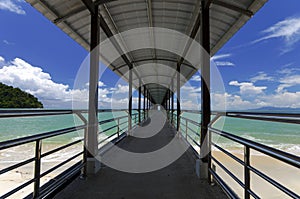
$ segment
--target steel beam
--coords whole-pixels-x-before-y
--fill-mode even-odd
[[[96,11],[98,9],[98,5],[96,10],[96,8],[96,7],[92,0],[81,0],[82,2],[90,12],[92,15],[96,15]],[[98,10],[97,13],[98,15]]]
[[[165,61],[177,63],[179,61],[175,60],[166,58],[150,58],[152,59],[147,59],[133,60],[132,63],[136,63],[148,61]],[[128,65],[126,64],[124,65],[122,65],[117,67],[113,69],[113,71],[118,70]],[[196,69],[195,67],[189,64],[185,64],[181,63],[184,65],[190,67],[188,68]]]
[[[251,17],[255,14],[252,11],[245,9],[239,7],[231,4],[229,4],[225,2],[218,0],[213,0],[212,4],[213,3],[215,5],[216,5],[232,10],[240,13],[245,15],[249,17]]]
[[[118,1],[116,0],[97,0],[93,3],[97,6],[108,3],[115,1]]]
[[[53,23],[58,24],[73,16],[82,12],[86,10],[87,10],[86,6],[82,6],[78,8],[77,8],[73,10],[72,10],[63,16],[59,17],[54,20],[53,19]]]

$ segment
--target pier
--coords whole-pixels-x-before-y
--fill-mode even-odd
[[[0,169],[0,177],[23,166],[29,166],[33,171],[30,179],[6,191],[0,197],[5,198],[15,198],[26,188],[25,198],[143,198],[245,198],[261,198],[253,181],[253,176],[262,180],[285,197],[300,198],[300,193],[259,169],[253,163],[251,155],[256,152],[273,159],[299,172],[300,160],[298,156],[243,138],[218,128],[216,123],[225,118],[235,118],[258,121],[276,122],[290,124],[300,124],[300,114],[280,114],[249,112],[212,112],[211,107],[210,90],[213,77],[211,71],[210,58],[253,16],[263,7],[267,0],[246,0],[240,1],[218,0],[67,0],[25,0],[48,19],[89,52],[89,87],[88,108],[83,110],[0,110],[0,119],[27,118],[69,115],[79,121],[73,126],[44,132],[34,135],[1,142],[0,151],[4,153],[15,147],[30,147],[34,152],[32,156]],[[99,63],[101,62],[128,83],[128,108],[105,110],[98,105]],[[199,69],[201,73],[201,93],[199,105],[201,110],[183,110],[180,101],[181,89]],[[47,139],[67,135],[76,132],[82,137],[46,151],[42,148]],[[63,160],[45,168],[45,159],[54,154],[66,152],[73,147],[77,150]],[[243,150],[239,157],[216,142],[216,138],[221,138],[240,145]],[[239,175],[226,166],[224,162],[216,156],[216,151],[237,164],[242,171]],[[113,116],[109,118],[101,118],[101,113],[121,112],[123,116]],[[138,91],[137,108],[133,108],[133,90]],[[191,114],[193,119],[186,117],[185,113]],[[46,176],[51,180],[43,180]],[[54,172],[54,177],[49,175]]]

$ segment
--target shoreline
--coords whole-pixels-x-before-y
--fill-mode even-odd
[[[262,154],[252,153],[250,158],[252,166],[258,169],[270,177],[288,187],[299,195],[300,187],[300,170],[289,166],[274,159]],[[33,178],[33,162],[16,169],[1,175],[0,176],[0,195],[3,195],[12,189],[12,187],[16,187]],[[10,149],[1,151],[0,156],[0,170],[21,161],[33,157],[34,153],[34,144],[29,144],[21,147]],[[254,174],[251,174],[251,185],[254,191],[262,198],[288,198],[274,187],[274,188]],[[82,144],[80,143],[72,147],[67,148],[62,151],[52,154],[48,157],[42,158],[42,169],[41,173],[49,169],[54,165],[59,163],[71,156],[76,151],[82,149]],[[226,155],[220,151],[214,150],[212,152],[215,158],[220,161],[233,173],[243,181],[243,167]],[[234,189],[239,195],[243,195],[243,189],[236,183],[215,164],[218,172],[230,186],[234,187]],[[30,185],[13,195],[11,198],[18,198],[26,196],[32,191],[33,185]],[[41,185],[54,178],[61,170],[56,170],[56,171],[47,175],[41,179]],[[48,143],[43,145],[43,153],[44,153],[62,145],[60,144]],[[234,155],[243,160],[243,150],[235,148],[229,149]],[[60,169],[66,168],[64,167]]]

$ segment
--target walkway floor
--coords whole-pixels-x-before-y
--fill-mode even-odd
[[[130,173],[117,170],[104,165],[97,174],[89,177],[85,180],[77,179],[73,182],[55,197],[57,199],[71,198],[86,199],[90,198],[113,199],[141,199],[166,198],[174,199],[178,198],[183,199],[205,198],[209,199],[218,198],[227,198],[218,186],[209,186],[205,180],[200,180],[195,173],[195,157],[191,148],[187,147],[188,148],[179,158],[169,165],[161,169],[145,173]],[[163,124],[163,128],[155,135],[149,138],[141,138],[134,137],[134,132],[141,132],[142,129],[137,129],[133,132],[133,136],[128,136],[116,146],[125,150],[138,153],[144,153],[154,151],[161,148],[167,144],[171,144],[172,140],[177,140],[176,144],[181,141],[181,147],[184,147],[185,143],[175,135],[175,130],[167,124]],[[144,127],[151,123],[161,119],[157,114],[153,114],[152,121],[146,121]],[[114,154],[113,153],[108,156],[118,159],[121,156],[119,152]],[[139,167],[134,168],[138,169]]]

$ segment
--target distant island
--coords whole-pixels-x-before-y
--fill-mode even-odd
[[[271,107],[263,107],[255,109],[248,109],[251,111],[264,111],[279,112],[300,112],[300,108],[296,108],[280,107],[273,107],[269,106]]]
[[[0,108],[43,108],[43,104],[40,102],[39,102],[37,98],[30,94],[18,88],[15,88],[11,86],[6,85],[2,83],[0,83]]]

